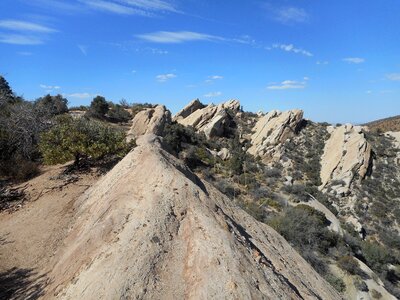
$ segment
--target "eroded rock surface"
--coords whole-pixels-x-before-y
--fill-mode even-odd
[[[251,142],[252,146],[247,150],[251,155],[263,157],[268,156],[273,156],[277,151],[276,146],[282,143],[294,133],[297,131],[303,119],[303,111],[299,110],[292,110],[284,112],[274,110],[261,117],[257,122],[253,130],[253,134],[251,137]]]
[[[51,280],[44,298],[73,299],[341,299],[336,291],[317,274],[284,239],[268,226],[257,221],[239,208],[210,184],[202,181],[177,159],[161,148],[159,138],[153,135],[145,135],[138,138],[138,146],[101,180],[88,190],[77,202],[75,209],[78,215],[64,243],[65,247],[55,255],[49,276]]]
[[[171,114],[169,110],[168,111],[164,105],[158,105],[154,108],[148,108],[143,110],[136,114],[133,120],[132,125],[127,135],[127,140],[129,141],[136,138],[141,135],[148,134],[162,135],[166,124],[171,122]]]
[[[329,183],[336,181],[340,181],[341,183],[337,188],[337,192],[347,194],[356,174],[361,179],[365,178],[371,166],[372,160],[372,149],[370,145],[367,141],[361,127],[348,124],[335,128],[329,128],[331,135],[328,141],[326,142],[323,155],[321,159],[321,170],[320,175],[322,183],[321,189],[323,188]]]
[[[240,103],[236,100],[231,100],[221,104],[217,105],[212,104],[205,106],[197,100],[194,100],[185,107],[184,109],[174,116],[174,120],[183,125],[192,127],[199,132],[204,132],[207,138],[215,136],[222,136],[226,128],[229,125],[230,117],[227,110],[238,112],[240,108]]]

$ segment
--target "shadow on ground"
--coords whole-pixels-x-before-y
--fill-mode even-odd
[[[44,294],[44,289],[47,283],[47,279],[45,275],[41,275],[37,274],[34,270],[30,269],[23,269],[13,268],[4,272],[0,272],[0,299],[30,299],[37,299]]]

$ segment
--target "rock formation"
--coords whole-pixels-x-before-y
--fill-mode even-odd
[[[76,208],[77,216],[61,251],[55,254],[50,274],[51,279],[45,298],[70,299],[341,299],[336,291],[317,274],[284,239],[268,226],[257,221],[235,205],[210,184],[202,181],[177,159],[162,149],[159,138],[153,135],[145,135],[137,139],[138,146],[101,180],[92,187],[77,201]]]
[[[343,183],[334,189],[340,194],[345,194],[349,192],[349,189],[356,175],[361,179],[365,178],[371,166],[372,156],[372,149],[370,145],[367,141],[361,127],[348,124],[335,128],[328,128],[331,134],[330,139],[326,142],[323,155],[321,159],[321,170],[320,175],[322,183],[321,189],[334,181],[339,181]]]
[[[303,119],[303,111],[299,110],[293,110],[282,112],[274,110],[261,117],[257,122],[253,130],[253,134],[251,137],[251,142],[252,146],[247,150],[251,155],[263,157],[268,156],[273,156],[276,152],[276,146],[283,142],[294,133],[295,133]]]
[[[221,104],[217,105],[212,104],[205,106],[197,100],[195,100],[190,103],[172,119],[185,126],[190,126],[199,132],[204,132],[207,138],[218,136],[223,136],[225,129],[229,124],[230,117],[227,110],[238,112],[240,108],[240,103],[236,100],[231,100]]]
[[[192,101],[174,116],[173,121],[177,121],[183,119],[187,117],[196,111],[196,110],[201,109],[205,107],[205,105],[200,102],[199,99],[196,99]]]
[[[127,135],[127,140],[129,141],[141,135],[145,134],[149,134],[162,135],[166,124],[171,122],[171,114],[169,110],[168,111],[164,105],[158,105],[154,108],[148,108],[143,110],[136,114],[133,120],[132,125]]]

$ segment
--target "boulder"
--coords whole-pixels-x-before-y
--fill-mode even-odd
[[[226,148],[222,148],[217,154],[217,155],[220,159],[224,160],[224,161],[229,159],[231,156],[231,155],[230,151]]]
[[[186,118],[187,117],[191,114],[195,112],[196,110],[201,109],[205,107],[205,105],[200,102],[199,99],[194,99],[196,100],[193,100],[180,111],[173,117],[173,121],[177,121],[177,120]]]
[[[164,105],[158,105],[154,108],[148,108],[143,110],[136,114],[132,122],[132,125],[127,135],[127,140],[128,142],[142,135],[147,134],[153,134],[161,136],[163,133],[166,124],[171,122],[171,114],[169,110],[168,111]]]
[[[251,137],[251,142],[252,146],[247,150],[251,155],[263,157],[268,156],[272,157],[278,152],[277,147],[297,131],[303,119],[303,111],[299,110],[293,110],[282,112],[274,110],[260,117],[253,129],[253,134]]]
[[[372,163],[372,150],[371,146],[367,141],[361,127],[359,126],[354,126],[350,124],[346,124],[336,128],[330,127],[331,136],[325,145],[324,152],[321,158],[321,170],[320,175],[322,183],[321,188],[322,190],[325,186],[334,181],[339,181],[344,182],[340,188],[340,193],[347,194],[356,175],[358,175],[360,179],[364,179],[371,167]]]
[[[206,106],[200,107],[203,105],[195,99],[186,107],[174,117],[174,120],[182,125],[186,126],[190,126],[194,128],[197,132],[204,132],[207,138],[210,138],[216,136],[223,136],[225,129],[229,124],[230,119],[230,115],[228,114],[228,110],[239,111],[240,107],[240,103],[236,100],[231,100],[221,104],[217,105],[211,104]]]

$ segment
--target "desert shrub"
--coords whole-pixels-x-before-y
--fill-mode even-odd
[[[52,96],[48,94],[48,95],[45,96],[37,99],[34,104],[40,110],[48,112],[48,114],[52,116],[61,114],[69,112],[68,111],[68,100],[63,97],[60,95]]]
[[[42,134],[39,147],[46,164],[54,164],[63,163],[74,160],[74,165],[79,166],[80,162],[88,159],[97,160],[109,155],[123,156],[133,147],[125,142],[125,134],[121,131],[110,127],[98,121],[90,119],[84,118],[75,119],[69,116],[62,116],[56,119],[57,123],[49,130]]]
[[[340,293],[343,293],[346,289],[346,285],[342,279],[333,275],[333,274],[330,274],[330,273],[325,276],[324,277],[327,282]]]
[[[337,235],[327,229],[327,225],[330,223],[322,213],[306,205],[300,205],[288,208],[283,215],[275,217],[267,222],[275,229],[289,242],[298,249],[302,250],[305,249],[317,250],[322,253],[326,253],[330,247],[334,247],[337,243],[338,239]]]
[[[237,197],[240,193],[239,190],[235,190],[234,186],[227,182],[226,180],[220,179],[215,182],[214,185],[217,189],[231,199],[233,199]]]
[[[107,114],[108,119],[112,122],[119,123],[124,123],[128,122],[131,118],[132,117],[130,113],[122,106],[118,104],[112,104],[110,109]]]
[[[340,257],[337,261],[338,266],[343,270],[350,274],[355,275],[360,274],[362,271],[359,266],[358,262],[351,256],[342,256],[344,257]]]
[[[362,244],[361,248],[363,256],[368,266],[375,271],[379,273],[384,272],[387,268],[387,264],[392,263],[395,261],[394,257],[389,253],[387,249],[375,242],[364,241]]]
[[[264,173],[265,176],[267,177],[280,178],[281,176],[281,170],[277,168],[273,168],[274,167],[270,168],[265,168]]]
[[[376,290],[374,289],[371,290],[371,295],[373,299],[380,299],[382,298],[382,294]]]
[[[174,122],[170,124],[166,124],[164,131],[164,136],[163,141],[168,150],[174,154],[179,154],[183,149],[185,144],[196,145],[200,143],[200,138],[195,132],[192,128],[186,127],[178,123]]]
[[[90,105],[88,112],[87,110],[87,115],[94,118],[103,119],[108,112],[109,110],[109,104],[103,96],[96,96],[92,101]]]
[[[354,281],[354,286],[355,286],[357,290],[364,292],[368,292],[369,290],[367,284],[362,280],[358,278]]]

